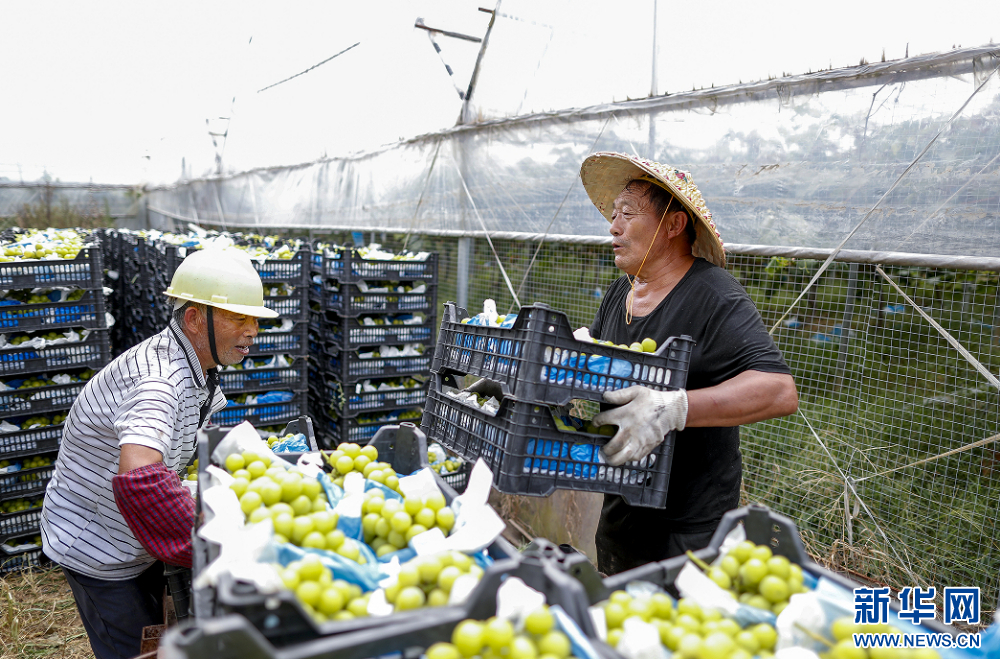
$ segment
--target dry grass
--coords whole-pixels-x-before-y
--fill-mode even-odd
[[[0,578],[0,657],[7,659],[35,659],[42,658],[91,659],[93,654],[69,586],[60,570],[58,568],[9,574]]]

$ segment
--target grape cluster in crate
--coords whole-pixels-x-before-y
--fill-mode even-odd
[[[44,562],[39,535],[40,508],[45,489],[53,473],[66,415],[88,379],[111,359],[109,324],[117,318],[107,311],[102,233],[68,229],[9,230],[0,235],[0,574],[37,566]]]

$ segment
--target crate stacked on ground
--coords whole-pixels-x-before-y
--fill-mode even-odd
[[[156,262],[152,254],[153,250],[148,239],[139,233],[123,230],[116,233],[119,255],[118,285],[121,308],[121,315],[115,348],[116,355],[123,352],[163,329],[163,325],[159,325],[156,313],[164,304],[161,291],[159,297],[153,292],[151,283]]]
[[[284,258],[254,259],[254,265],[263,282],[265,306],[281,314],[277,319],[260,319],[258,334],[247,358],[238,366],[225,368],[221,373],[221,386],[229,401],[229,407],[214,414],[213,421],[221,425],[234,425],[246,419],[260,427],[282,426],[308,411],[308,308],[311,253],[306,244]]]
[[[640,385],[660,390],[684,388],[693,341],[686,337],[673,338],[653,353],[575,338],[567,316],[542,304],[524,306],[512,323],[508,318],[501,326],[476,324],[482,318],[468,319],[465,311],[448,302],[444,307],[422,427],[429,441],[437,441],[467,460],[485,459],[493,471],[495,487],[503,493],[546,496],[556,488],[618,494],[633,505],[661,507],[665,501],[674,446],[674,432],[646,459],[615,468],[605,464],[600,449],[610,438],[573,410],[598,407],[605,391]],[[494,384],[476,393],[460,390],[459,375],[486,379]]]
[[[230,244],[248,252],[263,284],[265,306],[281,314],[276,320],[261,319],[259,333],[249,355],[241,364],[223,368],[220,374],[220,383],[230,405],[212,416],[214,423],[232,426],[246,419],[259,427],[282,426],[307,411],[307,334],[310,250],[296,241],[288,242],[270,238],[237,234],[201,233],[176,234],[149,232],[146,252],[150,270],[146,285],[151,299],[165,300],[163,295],[179,265],[192,250]],[[151,311],[158,331],[169,323],[172,305],[167,301]]]
[[[0,573],[38,565],[43,559],[38,536],[41,501],[52,472],[61,437],[63,420],[88,379],[110,360],[110,345],[103,285],[104,281],[102,251],[97,237],[69,230],[49,230],[18,235],[0,245],[0,431]]]
[[[316,419],[318,435],[327,447],[344,442],[366,442],[383,426],[407,421],[418,422],[426,398],[425,383],[430,367],[435,319],[438,262],[436,253],[394,254],[381,250],[378,245],[358,248],[319,244],[314,247],[309,324],[312,399],[311,415]]]

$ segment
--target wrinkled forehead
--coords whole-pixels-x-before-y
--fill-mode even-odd
[[[614,201],[614,207],[618,208],[625,205],[640,206],[647,205],[650,201],[649,193],[652,183],[638,179],[634,179],[628,182],[623,189],[616,197]]]

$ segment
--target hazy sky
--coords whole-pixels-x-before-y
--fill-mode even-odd
[[[360,151],[454,125],[462,105],[455,87],[467,87],[479,45],[439,36],[440,58],[424,31],[413,27],[417,18],[442,29],[483,36],[490,18],[477,7],[495,5],[488,0],[384,0],[380,2],[69,2],[0,0],[5,31],[0,44],[0,178],[35,180],[45,172],[59,180],[126,183],[169,182],[181,178],[183,158],[189,177],[214,172],[218,152],[227,171],[301,162]],[[986,44],[1000,37],[1000,2],[976,1],[887,3],[858,0],[823,3],[714,1],[702,3],[658,3],[657,90],[661,93],[857,64],[862,57],[870,61],[918,54]],[[653,0],[627,0],[623,2],[504,0],[481,71],[475,107],[485,116],[502,116],[642,97],[650,92]],[[359,41],[358,47],[302,76],[262,92],[258,90],[304,70]],[[228,130],[224,152],[222,139],[208,134]],[[450,79],[441,58],[456,72]]]

